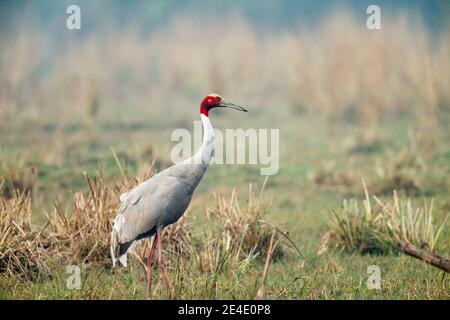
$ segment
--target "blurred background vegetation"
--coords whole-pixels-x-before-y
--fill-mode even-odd
[[[96,105],[107,105],[110,112],[125,104],[134,106],[152,98],[152,108],[158,108],[168,95],[172,103],[179,98],[189,106],[207,91],[232,92],[235,97],[249,96],[260,105],[295,105],[300,109],[347,111],[370,108],[404,110],[412,105],[431,102],[430,108],[445,104],[448,85],[448,38],[450,7],[448,1],[380,1],[383,29],[376,33],[365,28],[367,1],[348,0],[332,1],[210,1],[206,0],[188,1],[43,1],[2,1],[0,33],[3,45],[1,57],[1,109],[23,110],[33,105],[42,110],[54,108],[67,113],[76,99],[98,94]],[[80,5],[82,12],[82,28],[79,32],[65,29],[66,7],[72,3]]]

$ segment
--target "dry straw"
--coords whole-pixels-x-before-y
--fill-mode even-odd
[[[43,228],[36,230],[31,226],[31,202],[30,193],[26,191],[21,192],[15,191],[7,198],[0,193],[0,272],[5,272],[12,276],[18,275],[30,280],[34,280],[44,278],[52,275],[48,263],[48,256],[46,248],[49,246],[48,240],[43,234],[46,224]],[[0,182],[0,190],[1,190],[4,182]]]
[[[329,231],[322,237],[318,254],[324,253],[331,244],[348,252],[384,254],[403,252],[428,262],[423,256],[427,254],[432,255],[443,261],[443,267],[437,263],[439,267],[448,271],[446,259],[436,254],[442,232],[446,224],[448,214],[440,225],[435,224],[433,214],[433,203],[424,202],[423,207],[414,207],[410,199],[400,198],[394,190],[391,201],[383,201],[374,195],[372,202],[364,182],[365,200],[361,201],[356,200],[344,201],[342,209],[331,213],[329,221]]]

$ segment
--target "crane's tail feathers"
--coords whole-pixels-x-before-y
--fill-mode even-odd
[[[114,227],[111,233],[111,248],[110,246],[112,261],[113,265],[113,269],[116,265],[116,264],[118,257],[118,251],[119,247],[118,240],[118,236],[117,232],[115,228]]]
[[[127,255],[128,251],[133,250],[133,249],[136,244],[136,242],[135,241],[131,241],[123,244],[119,244],[118,249],[118,258],[121,263],[124,267],[127,267]]]
[[[111,234],[111,248],[110,246],[112,260],[113,264],[113,268],[116,266],[117,260],[125,267],[127,267],[127,250],[132,249],[134,241],[124,243],[120,243],[119,237],[122,227],[124,221],[122,216],[118,215],[115,219]]]
[[[125,267],[127,267],[127,254],[128,250],[132,249],[134,241],[131,241],[123,244],[119,243],[118,234],[115,228],[113,228],[111,235],[111,255],[113,264],[113,268],[116,266],[117,260]]]
[[[120,263],[125,267],[127,267],[127,253],[126,253],[120,257],[119,258]]]

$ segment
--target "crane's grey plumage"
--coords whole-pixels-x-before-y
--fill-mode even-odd
[[[127,265],[127,252],[138,241],[153,236],[156,232],[178,220],[187,209],[192,198],[193,193],[206,171],[210,161],[214,154],[214,132],[207,114],[201,114],[204,133],[202,146],[198,152],[192,157],[172,166],[148,179],[129,192],[120,196],[120,204],[111,235],[111,253],[114,267],[117,259],[125,266]],[[209,95],[223,101],[218,106],[234,108],[243,111],[247,111],[215,95]]]
[[[202,119],[205,132],[203,145],[196,155],[165,170],[155,175],[128,193],[121,195],[120,199],[121,203],[114,224],[112,235],[112,250],[113,264],[118,257],[122,264],[126,267],[126,253],[128,249],[134,242],[153,235],[157,229],[161,229],[177,221],[187,209],[195,189],[206,171],[214,149],[214,134],[210,123],[207,117],[202,115]]]

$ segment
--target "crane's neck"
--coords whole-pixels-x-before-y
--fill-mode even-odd
[[[202,122],[203,128],[203,141],[202,145],[200,149],[194,156],[194,164],[200,164],[207,165],[210,163],[211,159],[214,155],[214,131],[208,116],[204,114],[200,114]]]

